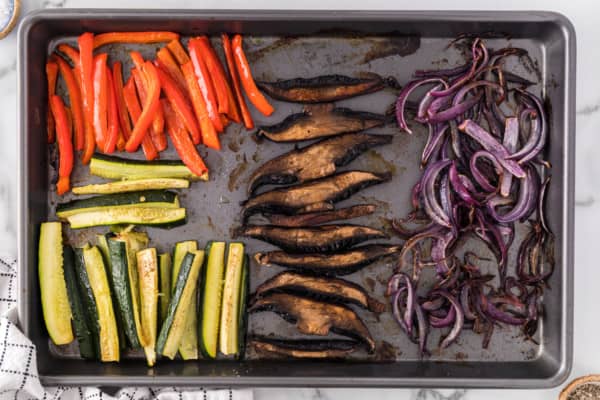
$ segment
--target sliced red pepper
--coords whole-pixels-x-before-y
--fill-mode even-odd
[[[201,36],[196,39],[197,46],[201,56],[205,63],[209,72],[209,75],[215,90],[218,112],[224,114],[229,112],[229,99],[227,93],[227,82],[219,61],[210,44],[207,36]]]
[[[55,124],[54,119],[52,113],[50,109],[50,99],[55,93],[56,84],[58,71],[58,65],[53,61],[48,61],[45,68],[46,70],[47,81],[48,99],[47,122],[47,143],[54,143],[55,139]]]
[[[61,195],[69,191],[70,187],[70,177],[73,167],[73,148],[70,136],[70,127],[68,123],[68,116],[63,101],[59,96],[53,95],[50,100],[50,104],[53,116],[56,123],[57,139],[59,155],[59,165],[58,174],[59,178],[57,184],[57,193]]]
[[[164,132],[164,118],[161,107],[160,106],[153,120],[151,132],[151,136],[158,150],[161,151],[165,149],[167,145],[166,140],[166,136]],[[147,95],[148,82],[144,74],[140,74],[144,61],[140,53],[133,51],[130,54],[138,73],[134,77],[135,82],[141,102],[144,103]]]
[[[58,56],[54,58],[58,66],[61,74],[66,84],[71,108],[73,116],[74,138],[74,145],[76,150],[81,150],[84,148],[85,136],[85,126],[83,110],[83,102],[81,96],[80,89],[76,79],[74,71],[62,57]]]
[[[96,147],[93,124],[93,105],[94,101],[93,80],[93,43],[94,37],[92,33],[87,32],[78,37],[79,53],[80,57],[79,66],[80,70],[83,105],[84,117],[85,137],[84,150],[81,161],[85,164],[89,163]]]
[[[105,52],[94,57],[94,72],[93,81],[94,93],[93,122],[96,144],[101,151],[104,151],[107,139],[107,115],[108,105],[107,66],[106,64],[108,55]]]
[[[239,76],[236,69],[234,59],[230,38],[227,34],[222,34],[222,40],[223,48],[229,72],[229,74],[233,87],[235,93],[235,97],[240,108],[241,114],[245,127],[249,130],[254,128],[254,123],[244,97],[241,89]]]
[[[127,113],[127,109],[123,95],[123,88],[122,65],[121,63],[117,61],[112,65],[112,75],[114,90],[116,97],[117,107],[119,119],[122,140],[128,140],[131,134],[131,126],[129,117]],[[119,140],[116,147],[121,151],[124,147],[119,146]]]
[[[214,126],[210,119],[204,98],[198,85],[198,81],[194,72],[194,68],[191,61],[180,66],[186,80],[191,102],[201,129],[202,141],[207,147],[220,150],[221,146]]]
[[[250,101],[263,115],[267,116],[271,115],[274,111],[273,107],[267,100],[257,87],[253,78],[251,72],[247,59],[243,51],[242,44],[242,39],[241,35],[235,35],[232,42],[232,48],[237,72],[238,72],[243,88]]]
[[[166,136],[164,133],[164,125],[160,131],[161,123],[164,123],[164,118],[160,110],[160,121],[157,122],[156,115],[153,119],[151,127],[149,129],[150,137],[158,151],[164,150],[167,146]],[[144,104],[147,98],[147,92],[146,88],[145,77],[141,70],[137,68],[131,70],[132,77],[133,76],[138,95],[141,103]]]
[[[186,51],[179,41],[180,40],[173,40],[167,44],[167,47],[173,55],[179,64],[181,65],[185,64],[190,61],[189,57]]]
[[[179,34],[173,32],[163,31],[146,31],[142,32],[110,32],[97,35],[94,39],[94,49],[104,45],[114,43],[135,43],[146,44],[162,42],[167,42],[179,39]]]
[[[124,86],[123,91],[124,100],[133,123],[136,124],[142,113],[141,107],[139,103],[133,78],[131,77]],[[142,143],[142,148],[147,160],[153,160],[159,155],[150,137],[151,136],[144,132]]]
[[[107,138],[105,146],[103,150],[106,153],[113,153],[117,144],[119,136],[119,119],[117,102],[111,70],[107,68]]]
[[[74,67],[78,67],[80,62],[80,55],[78,51],[74,48],[73,47],[63,43],[63,44],[58,45],[57,50],[65,55],[70,60]]]
[[[122,130],[119,130],[118,134],[118,138],[116,146],[118,151],[122,151],[124,150],[126,145],[126,141],[123,134]]]
[[[127,142],[126,149],[129,152],[133,152],[137,150],[143,139],[154,118],[160,105],[159,100],[161,89],[157,71],[153,64],[149,62],[145,62],[141,73],[145,75],[148,83],[148,91],[146,100],[142,109],[142,112],[133,129],[131,136]]]
[[[158,74],[161,86],[176,113],[180,117],[190,133],[194,143],[200,142],[201,134],[193,111],[185,96],[178,87],[175,81],[171,79],[167,73],[160,68],[155,69]]]
[[[165,46],[157,52],[157,62],[162,69],[169,74],[169,75],[177,84],[180,89],[183,93],[187,94],[187,86],[183,74],[180,69],[179,65],[169,50]]]
[[[171,106],[170,102],[163,100],[161,101],[164,112],[166,118],[167,130],[173,144],[183,163],[195,174],[200,176],[209,171],[203,160],[199,154],[188,133],[184,124],[178,117],[177,113]]]
[[[199,87],[205,101],[208,114],[216,130],[219,132],[223,131],[222,123],[219,115],[214,87],[210,78],[210,74],[201,54],[198,41],[197,39],[191,39],[188,44],[191,59],[198,84]]]

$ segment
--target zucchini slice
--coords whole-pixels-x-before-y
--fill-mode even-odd
[[[227,261],[225,271],[225,276],[223,290],[219,335],[219,347],[222,354],[227,355],[237,355],[239,350],[239,334],[240,332],[239,321],[242,274],[245,267],[244,243],[230,243],[228,249]]]
[[[158,281],[158,266],[157,253],[155,248],[149,248],[137,252],[137,266],[139,282],[140,300],[140,315],[142,331],[146,342],[144,348],[148,366],[153,367],[156,361],[156,354],[155,349],[157,333],[158,309],[158,294],[159,290]]]
[[[239,331],[238,342],[239,347],[237,354],[237,359],[244,359],[246,347],[247,326],[248,314],[247,314],[248,294],[250,289],[248,256],[245,255],[240,287],[239,308],[238,321],[239,319],[238,327]]]
[[[83,252],[89,245],[83,248],[74,248],[75,262],[75,270],[79,292],[81,295],[81,299],[88,327],[90,330],[92,337],[92,345],[95,355],[94,359],[99,359],[100,353],[99,334],[100,330],[97,307],[93,292],[89,280],[85,265],[85,262]]]
[[[184,179],[166,178],[146,178],[148,179],[143,179],[120,181],[111,182],[100,184],[92,184],[84,186],[74,187],[72,188],[72,192],[79,195],[90,194],[109,194],[131,192],[143,190],[183,189],[185,188],[189,188],[190,182]]]
[[[171,277],[172,263],[170,254],[164,253],[159,255],[159,285],[160,289],[159,300],[159,322],[161,326],[166,317],[171,296]]]
[[[135,207],[175,208],[181,208],[177,194],[173,192],[156,190],[157,191],[146,191],[138,192],[97,196],[84,199],[80,199],[57,205],[56,214],[58,218],[63,219],[76,214],[97,211],[101,211],[107,209],[125,209]]]
[[[38,271],[43,314],[47,330],[52,341],[59,346],[72,342],[74,338],[71,322],[72,313],[68,298],[63,266],[63,254],[62,227],[60,222],[46,222],[41,224],[40,231],[38,262]]]
[[[205,275],[202,299],[202,308],[200,329],[200,349],[205,356],[212,359],[216,358],[219,333],[220,314],[221,310],[224,266],[225,242],[212,242],[207,245],[208,260]]]
[[[125,179],[130,180],[134,179],[155,178],[176,178],[207,181],[209,178],[208,173],[199,176],[192,173],[181,161],[175,160],[157,160],[153,161],[141,160],[129,160],[118,157],[97,154],[92,157],[90,164],[90,174],[110,179]]]
[[[100,211],[96,211],[80,213],[67,217],[67,221],[69,222],[72,229],[78,229],[96,226],[127,224],[143,225],[154,226],[162,228],[168,228],[185,223],[186,217],[186,208],[163,208],[135,207],[131,208],[116,209],[111,208]]]
[[[179,347],[179,352],[183,360],[193,360],[198,359],[198,331],[197,327],[198,315],[198,308],[197,301],[193,300],[189,305],[184,328],[184,332]],[[175,247],[173,259],[174,259],[174,266],[173,271],[175,278],[179,272],[184,256],[189,252],[197,251],[197,241],[186,241],[177,243]],[[193,299],[197,299],[197,289],[195,289],[193,295]],[[172,284],[177,280],[173,277]]]
[[[94,247],[84,248],[83,253],[85,267],[96,304],[98,314],[99,332],[100,358],[102,362],[118,362],[120,358],[120,351],[116,320],[114,311],[105,267],[102,256],[98,248]]]
[[[78,343],[81,357],[85,359],[95,359],[94,340],[86,319],[86,315],[77,283],[74,262],[74,255],[71,246],[63,246],[63,260],[64,274],[69,302],[72,314],[73,326]]]
[[[108,244],[112,268],[112,276],[113,288],[118,308],[122,317],[123,325],[126,335],[132,348],[137,349],[146,345],[141,327],[139,297],[139,291],[136,253],[146,247],[148,243],[147,235],[133,232],[129,232],[109,239]]]
[[[197,300],[193,297],[194,292],[197,288],[199,273],[202,267],[204,260],[204,251],[198,250],[187,254],[184,258],[176,281],[175,290],[168,308],[167,317],[162,325],[157,342],[157,352],[162,355],[171,359],[175,357],[184,333],[186,317],[190,303]]]

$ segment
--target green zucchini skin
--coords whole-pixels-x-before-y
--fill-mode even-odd
[[[166,318],[172,290],[171,285],[172,261],[171,255],[168,253],[159,254],[159,284],[161,296],[159,298],[159,325],[160,327]]]
[[[171,191],[159,190],[147,190],[134,192],[96,196],[84,199],[79,199],[57,205],[56,214],[58,218],[65,218],[76,213],[80,213],[103,208],[111,208],[117,206],[136,206],[145,207],[152,203],[161,203],[166,207],[179,208],[179,202],[177,194]]]
[[[193,360],[198,359],[198,332],[197,328],[198,308],[197,301],[194,301],[189,304],[184,331],[184,333],[179,346],[179,353],[184,360]],[[188,252],[196,251],[198,246],[196,241],[185,241],[176,243],[173,258],[174,261],[172,283],[173,284],[182,264],[183,259]],[[197,296],[197,290],[193,296],[195,300]]]
[[[97,226],[124,225],[132,225],[151,226],[163,229],[169,229],[186,223],[186,208],[158,207],[148,207],[133,205],[135,206],[113,207],[107,207],[88,212],[76,213],[65,218],[70,224],[71,229],[79,229]],[[151,203],[156,205],[165,203]]]
[[[97,356],[95,352],[93,335],[88,325],[88,323],[76,277],[74,255],[71,246],[63,246],[63,261],[64,275],[67,288],[67,292],[72,313],[72,321],[75,333],[79,346],[80,354],[82,358],[91,360],[96,359]]]
[[[196,251],[192,253],[187,253],[184,258],[178,275],[175,287],[167,313],[167,317],[163,323],[157,341],[156,349],[158,353],[171,359],[175,358],[185,327],[185,318],[189,304],[185,301],[193,302],[196,300],[191,295],[197,286],[199,272],[202,267],[204,256],[204,251]],[[189,301],[186,297],[189,297]]]
[[[87,325],[91,333],[92,342],[92,346],[95,355],[95,359],[99,359],[100,352],[99,335],[100,328],[96,303],[85,266],[85,262],[83,256],[83,248],[74,248],[74,263],[77,282],[82,304],[85,314]]]
[[[247,313],[248,295],[250,289],[249,268],[249,257],[245,253],[244,258],[240,290],[240,303],[238,320],[239,318],[239,337],[238,341],[239,347],[237,355],[237,360],[243,360],[245,357],[247,334],[247,327],[248,317]]]
[[[146,179],[114,181],[102,184],[92,184],[84,186],[73,187],[71,191],[75,194],[110,194],[132,192],[143,190],[154,190],[177,189],[189,188],[190,182],[184,179],[164,178],[146,178]]]
[[[122,316],[123,328],[130,345],[134,349],[139,349],[141,345],[138,338],[138,333],[135,324],[134,309],[133,311],[129,274],[129,266],[127,254],[127,244],[123,241],[112,238],[108,240],[108,248],[111,267],[112,283],[116,301],[120,315]]]
[[[201,176],[193,174],[180,160],[155,160],[151,161],[143,160],[131,160],[118,157],[99,154],[95,154],[92,158],[90,164],[90,174],[110,179],[133,179],[156,178],[177,178],[193,180],[202,180],[207,181],[209,178],[208,173]]]
[[[200,335],[199,336],[200,349],[204,357],[212,359],[216,358],[218,350],[218,343],[221,307],[221,299],[223,287],[223,277],[225,265],[225,257],[226,243],[217,241],[207,243],[206,250],[207,258],[203,283],[201,310],[201,315],[199,327]]]

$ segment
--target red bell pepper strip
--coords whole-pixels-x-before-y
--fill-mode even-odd
[[[68,116],[63,101],[59,96],[53,95],[50,100],[50,104],[53,116],[56,123],[58,149],[59,153],[59,167],[58,174],[59,178],[57,184],[57,193],[61,195],[69,191],[70,187],[70,177],[73,167],[73,148],[70,136],[70,127],[68,123]]]
[[[188,45],[191,59],[199,87],[205,101],[208,114],[217,132],[223,131],[223,126],[219,114],[217,106],[217,102],[214,88],[211,80],[209,71],[202,57],[197,39],[190,39]]]
[[[131,135],[126,145],[126,150],[129,152],[133,152],[137,150],[143,139],[155,116],[160,105],[159,99],[161,90],[160,82],[157,71],[153,64],[149,62],[145,62],[141,73],[145,75],[148,83],[148,90],[147,97],[144,103],[141,114],[135,125]]]
[[[164,112],[166,118],[167,130],[173,144],[183,163],[195,174],[200,176],[209,171],[203,160],[199,154],[188,133],[183,122],[178,117],[176,112],[168,101],[162,100],[161,102]]]
[[[117,102],[111,70],[107,68],[107,139],[103,151],[106,153],[113,153],[117,144],[119,136],[119,119]]]
[[[84,117],[85,135],[84,151],[82,157],[82,162],[85,164],[89,163],[96,146],[94,134],[93,121],[93,105],[94,101],[93,80],[93,42],[94,38],[92,33],[87,32],[78,37],[79,52],[80,56],[79,65],[80,70]]]
[[[159,68],[156,69],[158,74],[161,86],[177,115],[181,118],[184,124],[190,133],[194,143],[200,143],[201,133],[193,111],[184,94],[180,90],[174,80],[172,80],[166,72]]]
[[[93,122],[96,144],[101,151],[104,151],[107,139],[107,116],[108,104],[107,67],[106,63],[108,57],[106,53],[103,53],[94,57],[94,74],[93,78],[94,96],[93,118]]]
[[[123,95],[123,88],[122,65],[121,63],[117,61],[112,65],[112,77],[117,106],[121,133],[121,137],[125,140],[129,139],[131,132],[131,125]],[[124,149],[119,146],[119,140],[116,147],[120,150]]]
[[[55,123],[50,107],[50,99],[55,93],[56,84],[58,71],[58,65],[53,61],[48,61],[45,68],[46,72],[47,80],[48,102],[47,119],[47,142],[52,144],[55,140]]]
[[[187,53],[184,48],[179,41],[180,40],[173,40],[167,44],[167,47],[173,55],[179,64],[181,65],[185,64],[190,61],[189,57]]]
[[[137,88],[141,103],[144,104],[147,94],[148,83],[144,74],[139,73],[143,69],[142,67],[145,62],[139,52],[132,51],[130,54],[138,73],[134,74],[134,80]],[[154,140],[158,150],[161,151],[165,149],[167,144],[166,141],[166,136],[164,132],[164,118],[162,108],[159,108],[153,120],[151,132],[152,138]]]
[[[267,100],[257,87],[251,74],[251,71],[246,57],[243,51],[242,44],[242,39],[241,35],[235,35],[232,42],[232,47],[235,61],[236,69],[239,75],[244,90],[250,101],[263,115],[267,116],[271,115],[274,111],[273,107]]]
[[[193,64],[189,61],[181,66],[182,71],[186,80],[191,102],[193,106],[197,119],[200,125],[200,129],[204,145],[212,149],[220,150],[221,146],[214,126],[209,117],[206,104],[204,98],[198,85],[198,81],[195,75]]]
[[[158,113],[153,119],[152,124],[149,129],[150,137],[158,151],[164,150],[167,146],[166,136],[164,132],[164,118],[162,115],[162,110],[160,110],[160,121],[157,120]],[[131,71],[140,101],[143,105],[147,98],[147,92],[146,88],[145,77],[139,68],[133,68]]]
[[[80,59],[80,55],[78,51],[74,48],[73,47],[63,43],[63,44],[58,45],[57,50],[62,53],[70,60],[74,67],[78,67],[79,65]]]
[[[207,37],[205,36],[199,36],[196,40],[198,50],[207,67],[211,81],[215,90],[218,112],[224,114],[229,112],[229,99],[227,95],[227,82],[219,61]]]
[[[85,126],[83,110],[83,105],[79,86],[75,76],[74,71],[62,57],[58,56],[54,58],[58,66],[61,74],[66,84],[73,117],[74,137],[74,145],[76,150],[81,150],[84,148],[85,136]]]
[[[135,125],[141,116],[142,112],[138,99],[134,82],[131,76],[127,83],[124,85],[123,92],[124,99],[132,121]],[[159,155],[149,135],[145,133],[142,142],[142,148],[147,160],[153,160]]]
[[[158,64],[164,71],[168,73],[171,78],[176,82],[181,91],[185,94],[187,94],[187,86],[182,72],[179,65],[169,50],[165,46],[156,52],[156,60]]]
[[[94,49],[107,44],[116,43],[135,43],[146,44],[162,42],[167,42],[179,39],[179,34],[173,32],[161,31],[145,31],[143,32],[110,32],[96,35],[94,39]]]
[[[222,34],[222,40],[223,48],[229,72],[230,77],[238,104],[240,109],[245,128],[249,130],[254,128],[254,123],[244,97],[241,89],[239,76],[236,69],[234,59],[230,38],[227,34]]]

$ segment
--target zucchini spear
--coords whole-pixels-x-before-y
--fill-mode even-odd
[[[196,298],[197,300],[197,289],[195,289],[193,293],[193,301],[189,304],[185,324],[184,331],[179,348],[179,352],[183,360],[193,360],[198,359],[198,341],[197,320],[198,308]],[[173,276],[172,280],[173,290],[175,289],[176,279],[181,267],[183,259],[188,252],[192,252],[197,250],[197,241],[184,241],[176,244],[173,258],[174,262],[173,269]]]
[[[156,361],[156,354],[155,349],[157,333],[158,307],[158,270],[157,253],[155,248],[149,248],[137,252],[137,269],[139,282],[140,302],[140,317],[143,336],[145,340],[144,349],[148,366],[152,367]]]

